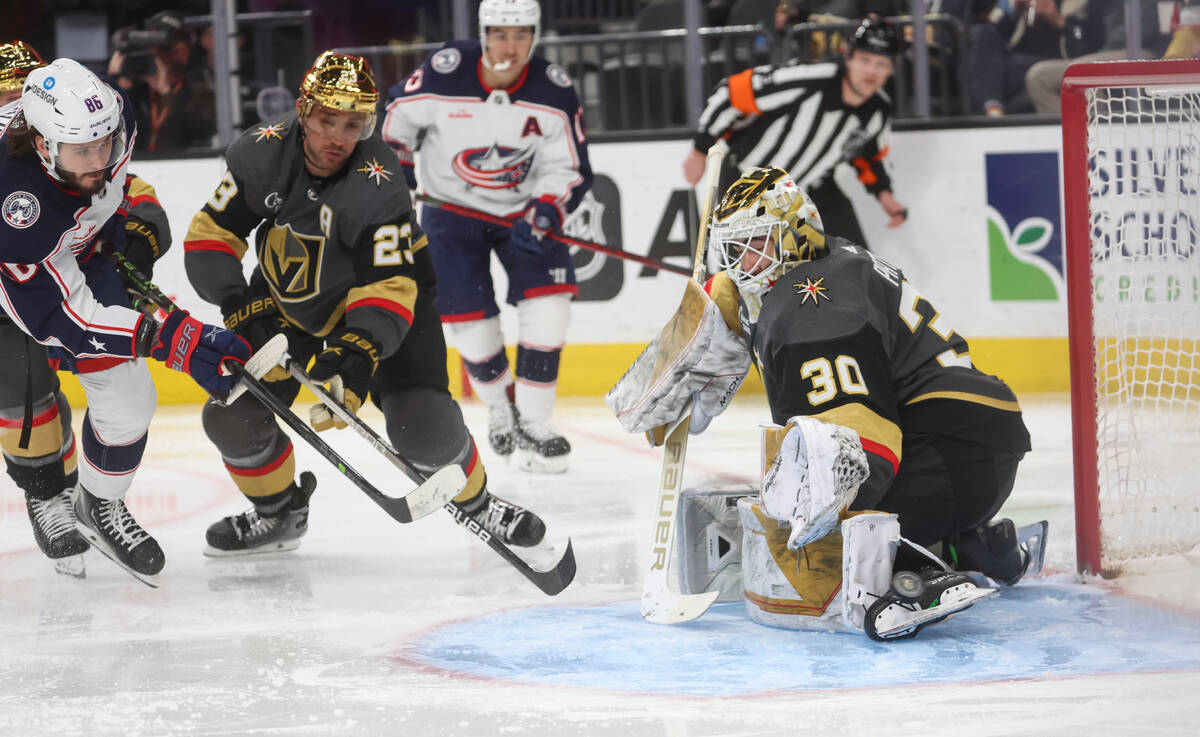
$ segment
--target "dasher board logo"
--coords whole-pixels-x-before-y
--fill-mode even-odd
[[[1065,298],[1063,241],[1058,152],[990,153],[985,155],[985,168],[987,207],[987,234],[990,292],[992,301],[1056,301]]]

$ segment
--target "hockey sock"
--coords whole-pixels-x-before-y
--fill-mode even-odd
[[[499,316],[488,318],[447,324],[453,343],[463,358],[473,391],[487,404],[497,404],[508,401],[507,392],[513,381],[500,327]]]

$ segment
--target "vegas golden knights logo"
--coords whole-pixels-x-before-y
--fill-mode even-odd
[[[259,261],[264,275],[269,282],[274,285],[281,301],[298,301],[313,296],[318,289],[325,237],[301,234],[293,231],[290,225],[275,225],[269,232],[265,240],[265,246],[260,246]]]
[[[761,167],[748,172],[730,185],[715,212],[715,220],[723,220],[739,210],[749,207],[778,180],[787,173],[781,169],[775,168]]]

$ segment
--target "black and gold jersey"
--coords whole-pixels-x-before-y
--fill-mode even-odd
[[[305,167],[300,127],[294,111],[267,121],[239,137],[227,150],[227,171],[212,196],[192,220],[184,247],[188,277],[201,297],[216,304],[241,293],[245,286],[241,262],[253,231],[256,266],[251,282],[264,281],[288,320],[313,335],[323,336],[339,325],[366,330],[378,342],[385,357],[396,350],[413,321],[416,309],[431,309],[435,278],[424,235],[415,221],[406,184],[397,171],[395,156],[376,134],[358,144],[344,168],[328,178],[314,177]]]
[[[830,237],[826,256],[800,264],[783,275],[763,300],[762,311],[753,332],[753,347],[764,379],[773,420],[781,425],[794,415],[806,415],[856,429],[871,460],[872,473],[861,495],[872,498],[886,489],[900,465],[902,440],[907,433],[944,434],[1004,451],[1029,451],[1029,438],[1015,394],[1002,380],[973,366],[967,341],[950,327],[935,307],[893,266],[845,240]]]

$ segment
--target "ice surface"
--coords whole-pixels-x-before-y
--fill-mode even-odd
[[[442,513],[407,526],[394,522],[308,448],[296,445],[299,465],[318,473],[309,534],[295,553],[229,560],[203,558],[205,526],[245,507],[200,428],[197,408],[160,408],[129,506],[162,543],[168,559],[157,590],[145,587],[92,552],[85,581],[60,576],[34,547],[21,495],[6,477],[0,483],[0,737],[80,735],[612,735],[622,737],[811,734],[1029,735],[1075,733],[1093,735],[1193,735],[1200,720],[1200,576],[1195,559],[1181,556],[1120,581],[1117,585],[1075,581],[1068,412],[1064,397],[1023,401],[1036,448],[1023,464],[1005,514],[1022,523],[1045,517],[1052,521],[1046,567],[1041,578],[995,597],[910,641],[881,645],[852,634],[790,632],[754,625],[735,604],[716,607],[696,623],[673,627],[646,624],[638,614],[641,568],[646,563],[660,456],[637,437],[624,434],[599,400],[562,400],[556,418],[576,449],[565,477],[523,476],[483,451],[493,490],[542,512],[554,539],[573,539],[580,569],[574,584],[558,597],[545,597]],[[757,423],[767,416],[761,398],[742,397],[689,447],[686,486],[745,485],[758,475]],[[409,483],[347,431],[335,435],[338,448],[378,485],[406,489]],[[467,402],[464,413],[481,438],[487,421],[483,406]]]

